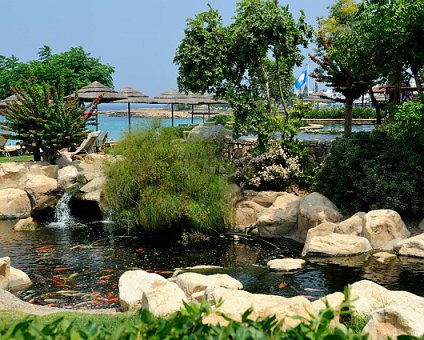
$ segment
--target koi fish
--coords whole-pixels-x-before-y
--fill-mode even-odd
[[[113,277],[113,274],[109,274],[109,275],[100,276],[99,279],[103,280],[108,279]]]
[[[51,250],[51,246],[44,246],[36,248],[37,251],[42,252],[47,252]]]
[[[119,298],[115,297],[111,298],[107,301],[110,303],[119,302]]]
[[[100,280],[95,283],[100,285],[101,284],[105,284],[110,282],[107,280]]]
[[[280,283],[277,287],[278,289],[282,289],[286,288],[288,284],[286,283],[288,282],[284,282],[284,281]]]
[[[53,268],[54,271],[63,271],[67,270],[67,268],[59,267]]]
[[[112,269],[104,269],[102,270],[101,271],[101,272],[108,273],[114,272],[114,270]]]
[[[82,246],[80,245],[75,245],[69,248],[70,250],[74,250],[79,248]]]
[[[144,252],[145,250],[145,248],[139,248],[134,251],[138,252]]]

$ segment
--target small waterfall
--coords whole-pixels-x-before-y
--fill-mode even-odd
[[[73,196],[69,193],[64,193],[60,200],[58,202],[56,206],[55,215],[55,220],[49,225],[60,227],[65,227],[70,224],[73,220],[70,209],[69,204],[70,200]]]

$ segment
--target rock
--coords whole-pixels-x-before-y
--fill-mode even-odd
[[[424,218],[419,224],[417,228],[421,231],[424,232]]]
[[[182,290],[174,283],[167,280],[163,277],[157,274],[152,273],[148,273],[142,270],[135,270],[133,271],[128,271],[121,275],[119,282],[119,292],[120,304],[123,311],[135,311],[139,309],[147,309],[157,316],[165,316],[177,311],[183,307],[183,303],[188,301]]]
[[[53,179],[57,179],[57,166],[46,163],[36,162],[38,163],[30,162],[9,162],[0,164],[0,190],[5,189],[13,188],[18,189],[24,189],[27,181],[28,181],[28,175],[45,176]]]
[[[172,273],[172,277],[175,277],[183,273],[188,272],[192,272],[209,270],[214,269],[221,269],[224,267],[213,265],[198,265],[194,266],[181,268],[176,268],[173,274]]]
[[[65,191],[70,188],[76,183],[78,175],[78,169],[74,166],[73,165],[69,165],[59,169],[58,174],[58,189],[62,191]]]
[[[82,196],[83,200],[88,201],[94,201],[100,203],[101,199],[101,191],[99,190],[93,192],[87,193]]]
[[[396,255],[391,253],[385,252],[377,252],[379,253],[375,253],[371,256],[375,257],[378,262],[382,263],[386,263],[388,260],[396,258]]]
[[[271,271],[282,271],[287,272],[294,271],[300,269],[304,266],[306,262],[302,259],[283,258],[285,259],[274,259],[267,262],[267,265]]]
[[[11,262],[9,257],[2,257],[4,258],[0,258],[0,290],[7,290],[9,286],[10,268],[10,262]]]
[[[99,176],[95,177],[90,181],[82,187],[81,186],[80,191],[85,193],[89,193],[102,190],[105,181],[105,177],[103,176]]]
[[[287,193],[281,193],[281,195],[276,198],[274,202],[269,208],[265,209],[257,215],[256,227],[258,228],[258,232],[261,237],[277,238],[285,236],[290,236],[296,233],[298,222],[299,206],[301,198],[293,194]]]
[[[408,238],[396,243],[394,247],[394,249],[399,255],[408,256],[418,257],[423,258],[424,256],[424,233],[423,233],[416,236]]]
[[[302,256],[304,256],[308,253],[310,245],[311,240],[313,237],[320,236],[326,236],[333,233],[337,226],[335,223],[329,222],[323,222],[317,226],[308,230],[306,238],[302,252]]]
[[[361,315],[367,315],[374,311],[391,305],[399,301],[404,303],[413,305],[424,301],[424,298],[405,291],[391,291],[369,280],[362,280],[351,284],[350,298],[354,313]]]
[[[232,138],[232,131],[229,130],[223,127],[222,125],[218,124],[219,125],[207,126],[197,126],[192,129],[188,134],[188,138],[199,137],[203,139],[212,140],[218,142],[222,142],[227,138]]]
[[[271,206],[279,196],[283,194],[282,192],[268,191],[262,191],[246,190],[242,192],[244,197],[246,201],[251,201],[263,207],[267,208]]]
[[[362,237],[351,235],[345,235],[333,233],[328,235],[322,236],[315,236],[311,238],[308,248],[304,250],[308,253],[318,254],[332,256],[344,256],[358,254],[366,252],[372,249],[372,248],[368,240]]]
[[[327,308],[327,303],[336,313],[340,311],[340,305],[343,303],[344,299],[344,294],[340,292],[335,292],[335,293],[325,296],[317,300],[312,302],[312,307],[315,315],[318,316],[319,312]]]
[[[301,321],[291,317],[298,316],[308,318],[312,310],[311,303],[305,298],[300,296],[291,298],[285,298],[280,296],[259,294],[252,294],[248,292],[240,290],[233,290],[220,287],[208,287],[205,293],[205,299],[214,307],[220,301],[224,301],[216,310],[235,320],[240,321],[243,314],[251,306],[253,310],[249,317],[250,319],[255,320],[261,319],[275,315],[277,321],[284,320],[283,328],[296,327]]]
[[[353,235],[360,236],[363,230],[365,212],[358,212],[348,219],[345,220],[337,224],[337,225],[334,230],[335,233]]]
[[[11,188],[7,189],[0,190],[0,219],[20,219],[29,217],[31,212],[31,203],[27,193],[24,190]]]
[[[194,293],[205,291],[207,287],[212,286],[216,286],[235,290],[242,289],[243,285],[237,280],[226,274],[221,274],[205,275],[191,272],[178,275],[176,283],[180,287],[187,297],[191,298]]]
[[[49,195],[53,193],[57,190],[58,184],[56,179],[47,176],[41,175],[34,175],[29,172],[27,181],[25,185],[25,190],[28,194],[31,200],[32,205],[35,206],[42,204],[41,202],[48,201],[50,199]]]
[[[296,235],[296,239],[302,242],[306,241],[307,231],[310,229],[315,227],[325,221],[337,223],[342,219],[342,217],[337,208],[333,203],[324,196],[318,193],[314,192],[305,197],[300,203],[299,209],[298,222],[298,227]]]
[[[31,217],[27,217],[29,218],[19,220],[15,225],[13,229],[16,231],[32,231],[36,230],[40,228],[40,225]]]
[[[10,273],[8,290],[12,292],[23,290],[27,288],[33,284],[27,274],[20,270],[12,267],[10,267]]]
[[[391,338],[396,338],[400,335],[409,335],[418,337],[422,337],[424,333],[424,325],[423,321],[424,309],[424,300],[414,304],[406,303],[400,301],[388,307],[375,311],[370,315],[367,323],[363,330],[364,333],[369,333],[369,340],[375,340]]]
[[[392,210],[386,209],[379,210],[374,210],[367,213],[364,217],[365,220],[363,232],[363,236],[369,240],[374,249],[389,249],[385,247],[387,243],[394,239],[398,238],[403,239],[409,237],[410,233],[398,213]]]
[[[93,154],[89,154],[84,157],[84,160],[78,163],[77,168],[79,168],[80,172],[88,182],[101,175],[103,171],[103,163],[106,161],[112,160],[114,156],[107,155]]]
[[[244,228],[256,224],[256,216],[257,214],[255,210],[251,208],[247,207],[236,207],[234,210],[233,217],[233,221],[232,226],[235,228]]]

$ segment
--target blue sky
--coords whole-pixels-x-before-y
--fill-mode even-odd
[[[229,23],[234,14],[237,1],[223,0],[120,0],[75,0],[71,1],[45,0],[2,0],[1,8],[0,30],[2,34],[0,45],[0,55],[9,56],[14,55],[23,62],[37,58],[38,49],[44,45],[49,45],[54,53],[66,52],[71,47],[81,46],[94,57],[100,57],[101,63],[108,63],[116,68],[113,78],[116,90],[129,85],[151,96],[155,96],[172,87],[176,88],[177,66],[172,63],[176,48],[183,37],[187,19],[202,11],[207,10],[208,2],[221,13],[225,23]],[[335,0],[279,0],[282,5],[288,4],[292,13],[298,18],[300,8],[305,11],[308,22],[314,25],[317,17],[327,14],[327,8]],[[295,74],[300,73],[297,69]]]

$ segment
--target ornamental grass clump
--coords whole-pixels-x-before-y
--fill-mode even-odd
[[[243,188],[251,188],[257,190],[284,190],[297,182],[303,176],[302,165],[302,159],[300,156],[290,152],[288,148],[276,140],[269,140],[267,151],[255,156],[250,154],[243,159],[239,160],[236,175],[240,183]]]
[[[229,164],[225,162],[221,156],[221,148],[212,142],[199,139],[190,139],[186,141],[178,138],[178,132],[169,128],[134,132],[119,143],[115,152],[120,155],[106,167],[107,180],[105,185],[103,209],[111,213],[112,218],[124,227],[135,227],[152,235],[156,232],[169,231],[179,234],[184,231],[199,231],[207,233],[219,229],[223,229],[230,212],[229,200],[227,196],[230,187],[224,175],[231,172]]]

